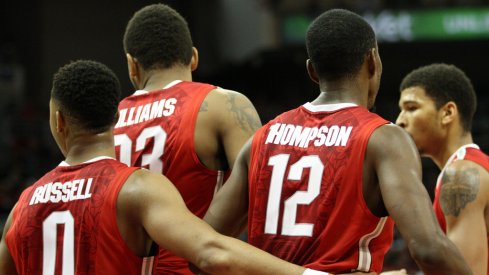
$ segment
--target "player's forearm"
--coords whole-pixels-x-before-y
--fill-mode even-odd
[[[417,243],[412,241],[408,243],[409,249],[413,258],[424,273],[428,275],[437,274],[458,274],[463,275],[472,273],[469,267],[455,246],[449,240],[444,238],[437,240],[439,238],[435,238],[429,242]]]
[[[253,274],[262,275],[285,274],[294,274],[301,275],[305,271],[304,267],[299,266],[288,263],[239,240],[223,236],[219,236],[206,243],[204,248],[195,263],[200,269],[210,274]]]

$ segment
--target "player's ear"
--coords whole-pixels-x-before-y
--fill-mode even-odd
[[[199,58],[198,55],[198,50],[194,47],[192,47],[192,56],[190,65],[191,69],[191,71],[195,71],[197,69],[198,65]]]
[[[373,48],[369,50],[366,56],[366,58],[367,66],[370,78],[374,76],[379,68],[378,69],[377,55],[378,57],[377,52],[375,48]]]
[[[306,64],[306,68],[310,78],[312,81],[319,84],[319,79],[315,69],[310,59],[307,59]]]
[[[55,118],[56,127],[56,131],[57,133],[61,133],[64,132],[66,125],[66,120],[63,114],[60,110],[57,110],[55,114],[56,120]]]
[[[129,77],[134,86],[138,84],[140,76],[140,71],[139,64],[136,58],[134,58],[131,54],[127,53],[126,54],[127,64]]]
[[[452,123],[458,116],[458,110],[457,105],[452,101],[450,101],[448,102],[440,108],[442,119],[441,121],[443,125],[446,125]]]

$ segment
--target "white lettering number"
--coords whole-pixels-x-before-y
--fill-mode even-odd
[[[50,214],[43,222],[43,275],[55,275],[56,254],[57,232],[57,224],[64,224],[63,248],[62,255],[62,275],[69,275],[74,274],[74,219],[69,210],[64,211],[57,211]]]
[[[320,193],[321,182],[324,166],[320,159],[316,154],[309,156],[304,156],[298,161],[291,166],[288,175],[287,180],[294,181],[298,181],[302,178],[302,173],[305,168],[310,168],[307,191],[296,191],[294,194],[284,201],[284,209],[281,234],[288,236],[312,236],[314,225],[309,223],[296,223],[298,205],[309,205]],[[267,207],[265,229],[265,234],[277,234],[277,229],[280,212],[280,202],[285,173],[288,163],[290,155],[286,154],[272,156],[269,160],[268,165],[273,167],[270,185]]]
[[[167,138],[167,134],[161,126],[153,126],[144,129],[137,138],[134,150],[137,152],[144,150],[149,139],[153,138],[153,148],[150,154],[143,154],[141,157],[141,162],[140,166],[144,167],[144,166],[148,165],[149,170],[162,173],[163,169],[163,161],[160,159],[164,152],[164,146]],[[129,166],[134,165],[131,163],[132,153],[132,140],[125,134],[114,135],[114,140],[115,146],[120,146],[120,151],[119,160]]]

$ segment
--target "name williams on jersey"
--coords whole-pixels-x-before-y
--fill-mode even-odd
[[[157,118],[165,117],[170,116],[174,113],[177,100],[176,98],[170,98],[164,99],[150,103],[129,108],[121,109],[119,112],[119,118],[115,128],[129,126],[150,120]]]

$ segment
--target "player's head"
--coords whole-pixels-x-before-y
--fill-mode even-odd
[[[376,38],[372,27],[360,16],[352,12],[341,9],[333,9],[325,12],[315,19],[310,25],[306,35],[306,46],[312,68],[317,76],[319,82],[324,81],[333,81],[354,79],[360,71],[362,65],[366,62],[374,62],[376,74],[373,80],[380,83],[380,78],[382,67],[380,59],[378,55]],[[371,92],[374,99],[378,89],[378,83],[372,83]]]
[[[54,75],[52,85],[50,105],[50,125],[53,135],[58,143],[60,136],[73,135],[93,135],[105,132],[110,131],[116,120],[117,114],[117,109],[120,98],[120,87],[118,79],[114,73],[106,66],[96,61],[84,60],[79,60],[70,63],[60,68]]]
[[[155,69],[166,69],[177,65],[188,66],[191,62],[194,50],[190,32],[186,20],[176,11],[167,5],[161,4],[154,4],[145,7],[136,12],[127,24],[123,40],[124,50],[141,65],[143,69],[147,71]]]
[[[470,80],[463,71],[453,65],[441,64],[431,64],[414,70],[404,77],[401,83],[400,88],[401,95],[399,105],[401,111],[397,119],[396,123],[407,130],[413,137],[418,147],[422,153],[429,146],[444,138],[445,130],[450,125],[460,128],[462,134],[470,132],[472,127],[472,122],[476,109],[476,95],[472,84]]]

